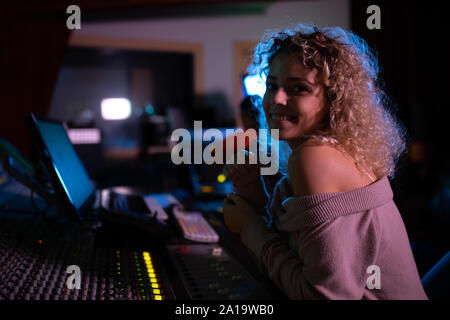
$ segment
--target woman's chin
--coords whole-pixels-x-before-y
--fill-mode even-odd
[[[290,133],[292,132],[286,132],[288,131],[284,130],[277,129],[277,133],[274,137],[273,132],[272,130],[271,134],[272,138],[282,141],[288,141],[293,139],[297,139],[298,137],[297,135]]]

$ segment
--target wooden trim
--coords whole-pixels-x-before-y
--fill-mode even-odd
[[[251,61],[252,55],[252,51],[257,45],[258,41],[249,40],[245,41],[238,40],[240,41],[233,41],[233,102],[233,106],[235,121],[237,126],[242,126],[242,122],[239,109],[241,100],[241,78],[248,66]]]
[[[190,53],[193,55],[194,71],[194,89],[196,95],[204,95],[204,69],[203,46],[201,43],[167,41],[140,39],[124,38],[104,36],[93,36],[79,35],[72,33],[69,39],[69,46],[105,48],[124,49],[132,50],[155,51],[175,52],[184,53]]]

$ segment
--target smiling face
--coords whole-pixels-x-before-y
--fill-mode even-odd
[[[279,129],[279,136],[280,140],[285,140],[290,144],[291,148],[295,147],[301,137],[311,133],[322,125],[328,112],[326,105],[326,101],[324,88],[318,77],[318,71],[315,69],[308,69],[301,63],[300,56],[296,54],[282,52],[277,54],[271,63],[269,72],[266,83],[266,90],[263,101],[263,106],[267,121],[270,129]]]

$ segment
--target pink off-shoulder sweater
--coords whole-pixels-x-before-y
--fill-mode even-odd
[[[393,200],[393,194],[389,180],[385,177],[365,187],[351,191],[294,197],[287,177],[283,177],[276,185],[267,207],[272,219],[271,225],[260,215],[254,216],[241,232],[241,240],[257,258],[260,265],[270,278],[291,299],[427,299],[416,266],[405,227],[400,214]],[[235,190],[260,208],[264,200],[254,198],[257,188],[248,187],[243,190]]]

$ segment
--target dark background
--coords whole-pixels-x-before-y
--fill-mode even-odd
[[[450,243],[448,233],[449,206],[450,202],[448,133],[447,114],[444,110],[448,107],[447,89],[448,79],[447,53],[445,47],[446,29],[443,6],[437,1],[361,1],[352,1],[352,30],[366,40],[378,53],[379,61],[382,68],[381,76],[385,82],[385,89],[396,104],[398,116],[406,128],[409,135],[407,156],[401,161],[397,175],[393,182],[396,203],[400,208],[408,231],[412,238],[418,241],[448,248]],[[365,24],[365,20],[359,17],[366,15],[366,8],[373,3],[381,7],[381,30],[369,30]]]

